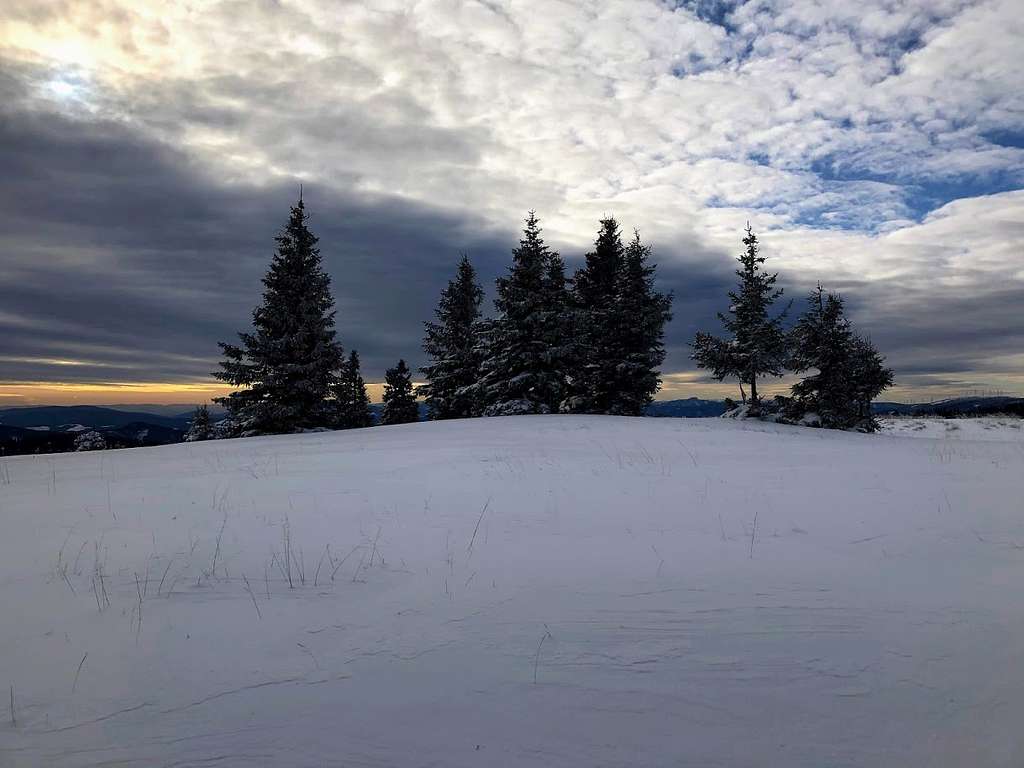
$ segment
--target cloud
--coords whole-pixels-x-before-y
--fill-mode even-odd
[[[1015,304],[1024,276],[1010,243],[1020,242],[1024,178],[1024,74],[1014,65],[1023,24],[1009,0],[864,0],[572,1],[217,2],[202,6],[141,0],[90,0],[48,4],[16,0],[0,22],[0,163],[3,331],[10,340],[3,378],[109,378],[113,374],[186,380],[206,375],[212,358],[204,351],[245,324],[275,232],[300,179],[307,187],[338,298],[345,344],[361,347],[369,369],[378,374],[400,354],[417,360],[419,321],[426,319],[459,251],[470,250],[488,279],[504,267],[523,211],[538,209],[549,240],[573,262],[589,247],[598,217],[611,214],[655,244],[664,284],[678,293],[667,370],[690,375],[685,342],[720,309],[743,224],[752,221],[791,292],[799,296],[819,279],[846,292],[861,321],[910,377],[995,377],[1020,344]],[[46,365],[53,359],[94,360],[93,368]]]

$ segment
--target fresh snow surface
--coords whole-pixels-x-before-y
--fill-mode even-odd
[[[976,441],[1003,441],[1024,443],[1024,420],[1014,417],[953,418],[953,419],[921,417],[910,418],[894,417],[879,419],[883,433],[892,435]]]
[[[0,462],[0,766],[851,766],[1024,766],[1024,449],[1021,442],[894,438],[716,419],[635,419],[602,417],[511,417],[64,455],[13,457]]]

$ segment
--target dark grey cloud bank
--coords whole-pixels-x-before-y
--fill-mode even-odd
[[[109,382],[202,380],[216,365],[218,343],[247,326],[273,246],[273,238],[297,192],[297,181],[279,180],[262,185],[226,182],[186,153],[124,123],[59,113],[28,97],[27,78],[8,77],[2,82],[0,116],[0,381]],[[496,231],[468,211],[456,215],[391,196],[343,193],[320,184],[306,187],[306,197],[337,298],[340,338],[347,348],[359,348],[371,381],[400,356],[419,365],[421,322],[428,317],[461,252],[469,253],[488,288],[507,264],[523,211],[508,210],[508,228]],[[972,385],[970,374],[988,359],[1024,346],[1024,320],[1006,308],[1022,305],[1024,290],[1013,288],[989,295],[985,302],[951,295],[934,305],[899,301],[899,286],[865,283],[843,285],[855,315],[904,376],[935,376],[956,386]],[[716,311],[723,308],[733,266],[730,255],[693,240],[654,244],[662,287],[676,292],[675,319],[669,328],[666,373],[692,370],[685,346],[698,328],[717,328]],[[820,275],[786,275],[782,279],[797,300]],[[572,268],[581,258],[589,242],[559,245]],[[458,142],[452,151],[470,151]]]
[[[0,247],[3,259],[0,289],[4,381],[195,381],[215,367],[218,340],[228,340],[246,325],[273,248],[273,239],[298,191],[298,182],[283,181],[263,186],[222,184],[183,153],[113,122],[91,122],[42,111],[8,109],[0,118]],[[496,233],[468,214],[461,219],[395,198],[340,194],[330,189],[306,186],[305,195],[337,299],[340,336],[346,346],[361,349],[368,376],[376,378],[400,356],[420,363],[421,322],[428,317],[461,252],[469,253],[487,286],[505,267],[517,238],[518,211],[509,211],[509,230]],[[691,301],[706,305],[719,295],[722,275],[687,270],[697,290]],[[87,365],[54,365],[43,360],[87,361]]]

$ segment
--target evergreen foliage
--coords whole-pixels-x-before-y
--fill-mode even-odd
[[[602,220],[594,250],[586,256],[586,265],[574,277],[572,319],[576,328],[572,360],[574,373],[567,410],[578,413],[600,413],[641,416],[660,386],[658,369],[665,357],[663,338],[665,324],[671,317],[671,296],[657,292],[654,286],[655,267],[650,263],[651,248],[641,242],[638,232],[627,246],[623,246],[617,221],[610,218]]]
[[[334,425],[341,429],[360,428],[372,426],[375,421],[370,406],[370,402],[360,368],[360,362],[357,350],[352,350],[347,360],[343,363],[338,377],[333,386],[334,402]]]
[[[106,450],[107,446],[106,439],[103,434],[95,430],[91,430],[77,435],[74,440],[74,451]]]
[[[729,293],[731,304],[727,314],[719,312],[718,317],[728,334],[728,338],[719,338],[705,332],[698,333],[693,344],[693,358],[701,368],[708,369],[719,382],[728,376],[738,378],[740,385],[747,384],[750,388],[750,407],[755,414],[760,404],[757,388],[757,378],[767,376],[781,376],[784,370],[787,356],[787,337],[781,325],[788,309],[773,317],[770,312],[775,301],[783,295],[783,290],[774,288],[778,275],[764,272],[762,267],[766,257],[760,256],[757,237],[748,224],[743,242],[746,248],[738,258],[741,267],[735,271],[739,279],[738,289]]]
[[[659,367],[665,359],[664,327],[671,319],[672,295],[658,292],[654,286],[655,266],[650,263],[651,248],[641,242],[639,234],[635,233],[634,238],[625,249],[623,266],[618,285],[616,308],[620,320],[616,333],[616,343],[620,357],[614,370],[616,384],[609,413],[636,416],[642,415],[660,387]]]
[[[292,209],[287,225],[276,238],[277,249],[264,280],[263,303],[253,311],[253,332],[239,333],[240,345],[221,343],[224,359],[214,377],[240,389],[215,401],[227,407],[232,422],[236,423],[241,434],[278,433],[326,425],[330,420],[328,397],[342,358],[342,349],[335,339],[334,301],[330,291],[330,278],[323,270],[316,238],[307,226],[308,216],[301,198]]]
[[[576,332],[572,371],[571,394],[567,401],[567,410],[574,413],[611,413],[615,405],[619,382],[617,367],[622,357],[620,342],[622,319],[619,306],[620,282],[625,254],[618,223],[612,218],[602,219],[593,250],[586,254],[584,267],[577,271],[573,280],[573,320]]]
[[[442,292],[435,314],[437,322],[425,322],[424,349],[431,361],[420,369],[427,381],[418,390],[424,398],[431,419],[464,418],[479,415],[480,409],[473,389],[480,375],[481,354],[478,343],[480,312],[483,292],[477,281],[475,270],[467,257],[463,256],[458,266],[456,276]]]
[[[419,420],[419,409],[413,389],[410,370],[404,360],[400,359],[395,367],[386,370],[383,398],[384,405],[381,420],[381,424],[385,425],[411,423]]]
[[[788,407],[791,416],[816,420],[824,427],[843,429],[857,428],[872,432],[876,425],[870,411],[871,401],[892,383],[892,371],[884,367],[884,361],[871,342],[856,335],[844,313],[844,304],[841,296],[826,293],[820,284],[809,298],[809,308],[800,318],[792,332],[792,352],[790,367],[798,373],[816,369],[816,373],[807,376],[792,387],[793,398]]]
[[[185,436],[185,441],[201,441],[213,438],[213,431],[210,419],[209,411],[207,405],[203,404],[195,408],[189,429]]]
[[[565,287],[560,257],[544,244],[538,220],[532,210],[528,216],[519,246],[513,253],[513,262],[508,275],[497,279],[495,306],[498,316],[480,328],[480,347],[483,353],[480,382],[473,390],[481,398],[484,415],[505,415],[555,412],[564,396],[566,375],[563,358],[555,344],[564,315]]]

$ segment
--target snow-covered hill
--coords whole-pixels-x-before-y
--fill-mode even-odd
[[[871,436],[717,420],[519,417],[0,460],[0,684],[3,690],[0,765],[435,766],[1021,766],[1024,760],[1024,451],[1020,443]],[[8,687],[13,686],[13,720],[7,714]]]

